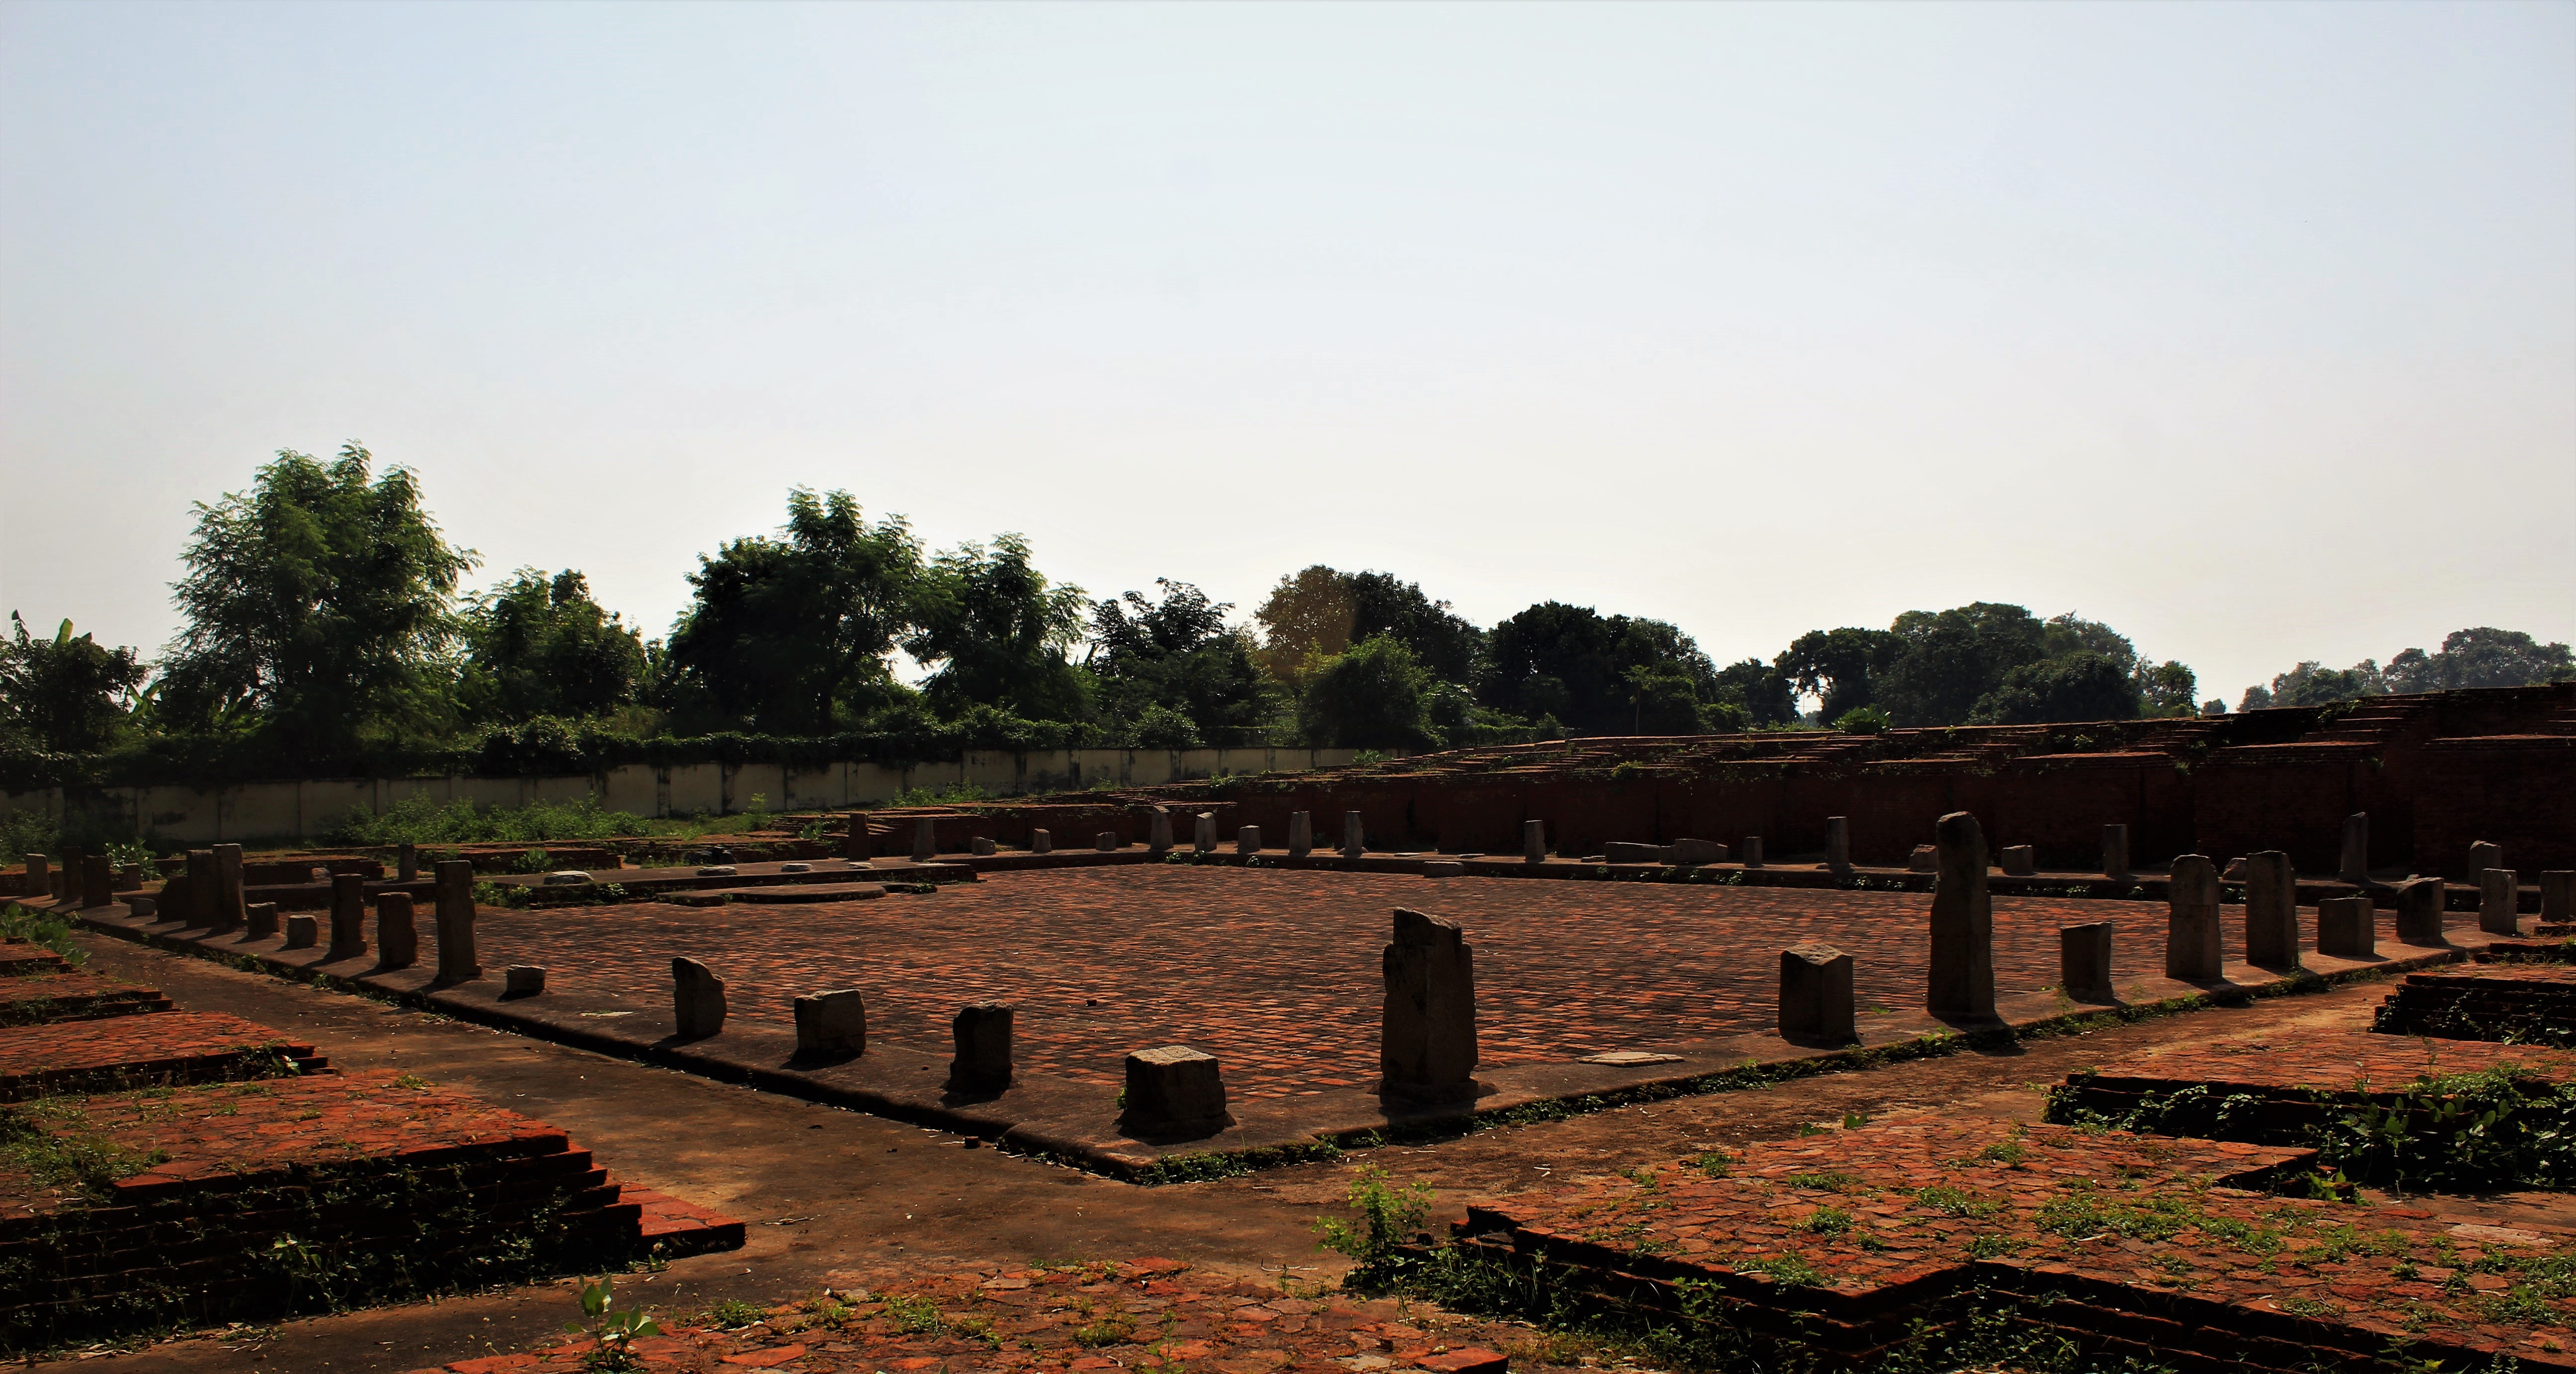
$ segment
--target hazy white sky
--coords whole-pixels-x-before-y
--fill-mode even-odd
[[[18,4],[0,20],[0,608],[157,648],[192,502],[237,488],[279,447],[326,454],[350,438],[422,473],[437,518],[485,559],[476,586],[521,565],[584,569],[602,601],[659,634],[683,604],[697,553],[779,523],[789,486],[844,487],[941,545],[1025,531],[1048,572],[1102,594],[1188,579],[1248,610],[1279,575],[1311,562],[1395,571],[1484,624],[1546,597],[1676,621],[1720,661],[1774,654],[1797,633],[1989,598],[2106,620],[2228,697],[2305,657],[2341,666],[2484,623],[2576,640],[2576,4],[829,6]]]

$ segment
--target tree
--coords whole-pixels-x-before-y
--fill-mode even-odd
[[[1876,699],[1875,674],[1884,671],[1904,645],[1901,638],[1889,631],[1847,627],[1838,629],[1811,631],[1797,638],[1775,661],[1775,672],[1799,694],[1820,696],[1822,718],[1831,721]]]
[[[1316,672],[1299,701],[1299,728],[1309,742],[1327,747],[1418,748],[1440,743],[1427,711],[1434,681],[1403,641],[1381,634],[1335,657]]]
[[[2131,674],[2117,659],[2090,649],[2082,649],[2012,669],[1995,687],[1979,699],[1969,715],[1969,723],[1984,725],[2012,725],[2126,719],[2139,714],[2139,699]]]
[[[197,506],[197,527],[181,556],[188,572],[172,588],[187,625],[171,645],[156,688],[159,706],[174,718],[203,728],[226,724],[256,726],[310,753],[344,748],[371,731],[428,725],[444,715],[451,651],[462,629],[449,604],[458,580],[476,561],[472,551],[450,548],[423,508],[416,475],[400,466],[372,476],[370,453],[352,442],[330,464],[287,450],[257,472],[251,490]]]
[[[1996,688],[2010,671],[2046,658],[2047,627],[2023,607],[1980,602],[1939,612],[1906,612],[1890,628],[1902,643],[1876,681],[1877,701],[1900,727],[1965,723],[1980,699]]]
[[[567,569],[550,577],[536,568],[521,568],[505,583],[472,600],[463,616],[467,653],[458,695],[476,719],[518,724],[542,716],[582,718],[600,715],[634,700],[648,663],[641,635],[593,601],[583,574]]]
[[[2142,658],[2138,660],[2131,674],[2136,695],[2142,714],[2161,717],[2189,716],[2195,714],[2196,677],[2189,668],[2172,659],[2152,666]]]
[[[2493,627],[2476,627],[2455,631],[2445,638],[2441,651],[2429,655],[2419,648],[2410,648],[2393,657],[2381,673],[2384,691],[2409,693],[2462,688],[2522,686],[2576,677],[2576,657],[2565,643],[2539,644],[2529,633],[2504,631]]]
[[[1472,679],[1483,640],[1482,631],[1452,611],[1448,602],[1431,600],[1417,585],[1383,572],[1344,573],[1324,565],[1312,565],[1280,580],[1253,616],[1262,629],[1262,665],[1282,682],[1298,683],[1312,668],[1371,637],[1386,636],[1406,645],[1422,667],[1441,682],[1465,683]]]
[[[1583,733],[1624,734],[1642,728],[1645,703],[1652,697],[1667,711],[1675,689],[1665,679],[1679,678],[1693,703],[1714,698],[1718,688],[1718,671],[1692,639],[1667,622],[1619,615],[1603,618],[1595,610],[1550,601],[1535,605],[1497,625],[1487,637],[1486,667],[1478,696],[1489,707],[1535,719],[1550,716]]]
[[[107,649],[86,633],[75,637],[71,620],[63,620],[51,638],[34,638],[17,612],[11,612],[14,639],[0,641],[0,734],[19,747],[64,754],[92,753],[109,747],[123,730],[146,672],[132,647]]]
[[[950,715],[972,704],[995,706],[1031,719],[1076,721],[1089,714],[1086,683],[1068,655],[1081,640],[1088,603],[1082,588],[1051,582],[1034,568],[1026,538],[1004,533],[988,550],[971,543],[936,558],[923,581],[917,604],[918,629],[904,644],[917,661],[937,667],[924,686],[931,704]]]
[[[675,710],[785,734],[821,734],[902,696],[886,662],[898,639],[915,628],[915,596],[923,574],[921,548],[899,515],[868,524],[854,498],[842,490],[820,497],[801,487],[790,493],[783,539],[757,536],[731,540],[689,576],[695,595],[670,636],[666,651],[670,704]]]
[[[1227,626],[1224,617],[1231,604],[1213,602],[1191,584],[1159,578],[1160,600],[1149,600],[1136,590],[1093,607],[1093,646],[1085,662],[1099,684],[1100,710],[1115,730],[1136,736],[1154,722],[1147,709],[1157,706],[1186,718],[1200,735],[1235,744],[1264,724],[1273,691],[1254,661],[1250,634]]]
[[[2365,660],[2348,670],[2330,670],[2315,661],[2303,661],[2289,672],[2275,677],[2266,696],[2266,704],[2278,707],[2316,706],[2382,693],[2381,673],[2375,662]]]
[[[1752,657],[1717,671],[1711,706],[1730,705],[1742,713],[1742,722],[1730,722],[1731,728],[1791,724],[1799,719],[1791,680],[1777,668]]]

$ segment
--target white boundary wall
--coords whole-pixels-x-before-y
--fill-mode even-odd
[[[40,811],[59,817],[68,802],[86,811],[120,815],[139,832],[188,844],[316,837],[355,810],[378,815],[408,796],[425,793],[445,804],[461,800],[498,808],[593,798],[605,809],[658,818],[748,811],[758,803],[771,810],[866,807],[881,804],[908,790],[971,784],[996,797],[1347,766],[1358,752],[1350,749],[1231,748],[1177,751],[1096,749],[1030,752],[968,752],[957,760],[896,769],[865,762],[838,762],[810,768],[775,764],[628,765],[597,774],[512,777],[462,775],[395,779],[322,779],[249,783],[209,790],[180,786],[50,788],[0,794],[0,812]]]

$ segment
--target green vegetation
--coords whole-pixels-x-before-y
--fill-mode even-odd
[[[1345,1283],[1362,1288],[1392,1280],[1403,1266],[1404,1248],[1416,1244],[1425,1227],[1433,1194],[1428,1184],[1418,1182],[1401,1188],[1388,1185],[1388,1170],[1372,1165],[1360,1167],[1348,1189],[1345,1202],[1354,1218],[1319,1217],[1314,1225],[1321,1245],[1353,1260],[1355,1266]]]
[[[516,808],[480,807],[466,800],[443,805],[425,794],[414,793],[377,816],[353,809],[346,819],[324,833],[326,843],[381,846],[410,843],[421,846],[590,840],[642,836],[653,833],[651,822],[630,813],[604,810],[591,800],[568,803],[539,802]]]
[[[63,919],[13,901],[0,903],[0,936],[26,940],[54,952],[74,966],[87,962],[88,954],[73,941],[73,927]]]
[[[611,1282],[605,1277],[587,1282],[578,1295],[585,1321],[566,1323],[566,1331],[590,1336],[595,1343],[584,1358],[585,1370],[622,1373],[644,1367],[628,1348],[633,1340],[660,1334],[660,1326],[640,1306],[614,1311]],[[743,1304],[718,1304],[720,1308]]]
[[[2273,678],[2269,688],[2259,685],[2247,687],[2237,707],[2239,711],[2276,707],[2318,706],[2377,695],[2482,687],[2506,687],[2576,679],[2576,653],[2566,643],[2539,643],[2529,633],[2475,626],[2450,633],[2438,652],[2409,648],[2392,657],[2384,667],[2369,658],[2345,670],[2327,669],[2317,661],[2305,661]]]

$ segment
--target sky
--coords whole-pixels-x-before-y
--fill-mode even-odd
[[[658,635],[685,606],[698,555],[779,525],[790,488],[845,489],[937,547],[1023,532],[1047,573],[1101,595],[1189,580],[1247,614],[1279,576],[1311,563],[1395,572],[1484,625],[1546,598],[1676,622],[1720,662],[1775,655],[1799,633],[1987,599],[2106,621],[2227,699],[2306,658],[2341,667],[2483,624],[2576,641],[2576,3],[2041,5],[52,5],[15,0],[0,17],[0,608],[157,651],[179,626],[168,595],[194,515],[282,448],[327,455],[351,440],[419,473],[438,523],[481,557],[477,588],[523,566],[582,569],[601,602]]]

